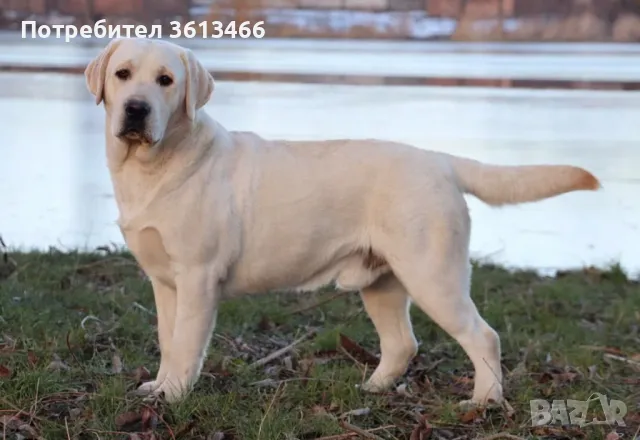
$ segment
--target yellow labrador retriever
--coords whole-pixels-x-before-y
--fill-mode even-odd
[[[339,288],[358,290],[380,338],[381,362],[363,387],[366,391],[384,390],[404,373],[417,348],[408,312],[413,301],[462,346],[475,367],[475,386],[469,405],[501,401],[503,396],[499,337],[480,315],[470,297],[469,237],[471,223],[463,194],[469,193],[494,206],[535,201],[573,191],[599,189],[598,179],[581,168],[557,165],[523,166],[497,166],[392,142],[373,140],[338,140],[303,142],[266,140],[253,133],[228,131],[201,109],[213,94],[214,80],[191,52],[171,43],[142,39],[114,39],[86,68],[87,87],[106,111],[106,152],[119,212],[119,224],[127,245],[152,282],[158,316],[158,331],[161,359],[156,379],[141,386],[138,392],[175,401],[185,396],[199,377],[221,298],[285,289],[307,291],[334,282]]]

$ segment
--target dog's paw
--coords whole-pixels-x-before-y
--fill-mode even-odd
[[[372,380],[370,379],[360,386],[361,390],[368,393],[381,393],[389,390],[394,383],[394,379],[384,380]]]
[[[128,392],[127,395],[131,397],[146,397],[154,394],[155,390],[161,385],[161,382],[155,380],[153,381],[149,381],[142,384],[137,388],[133,390]]]
[[[152,381],[149,381],[142,384],[133,392],[135,395],[142,396],[146,396],[152,394],[156,389],[160,387],[161,383],[161,382],[160,382],[156,380]]]
[[[173,378],[169,374],[160,385],[153,390],[151,395],[148,396],[149,399],[155,400],[161,398],[168,403],[176,402],[183,399],[188,393],[190,388],[183,381]]]

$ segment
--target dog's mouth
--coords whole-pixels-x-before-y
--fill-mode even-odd
[[[119,138],[124,141],[131,145],[136,144],[143,144],[154,145],[155,142],[150,134],[146,130],[142,130],[130,128],[124,128],[118,135]]]

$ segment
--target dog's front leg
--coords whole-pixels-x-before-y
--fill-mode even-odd
[[[160,362],[160,366],[155,380],[143,383],[137,390],[138,394],[150,394],[162,384],[168,373],[170,364],[171,350],[176,311],[176,287],[164,283],[155,277],[150,277],[153,290],[157,313],[158,327],[158,337],[161,355]]]
[[[177,401],[188,393],[199,377],[210,338],[215,324],[220,293],[219,278],[212,267],[198,267],[196,268],[181,268],[176,277],[177,290],[175,323],[171,343],[170,356],[165,378],[160,386],[155,390],[154,395],[164,393],[165,399],[169,402]]]

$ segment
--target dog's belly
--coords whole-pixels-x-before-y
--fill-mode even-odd
[[[354,291],[358,291],[372,284],[382,275],[389,272],[390,268],[385,262],[378,265],[372,263],[365,257],[357,253],[339,261],[326,270],[299,285],[291,287],[293,290],[304,291],[311,291],[332,283],[340,290]]]
[[[308,262],[303,266],[298,263],[275,265],[252,264],[246,261],[240,261],[227,283],[225,291],[228,296],[263,293],[270,291],[293,291],[308,292],[334,283],[338,289],[358,291],[372,284],[381,276],[391,270],[386,261],[370,252],[358,250],[349,254],[345,257],[337,258],[330,262],[322,264],[318,261]]]

